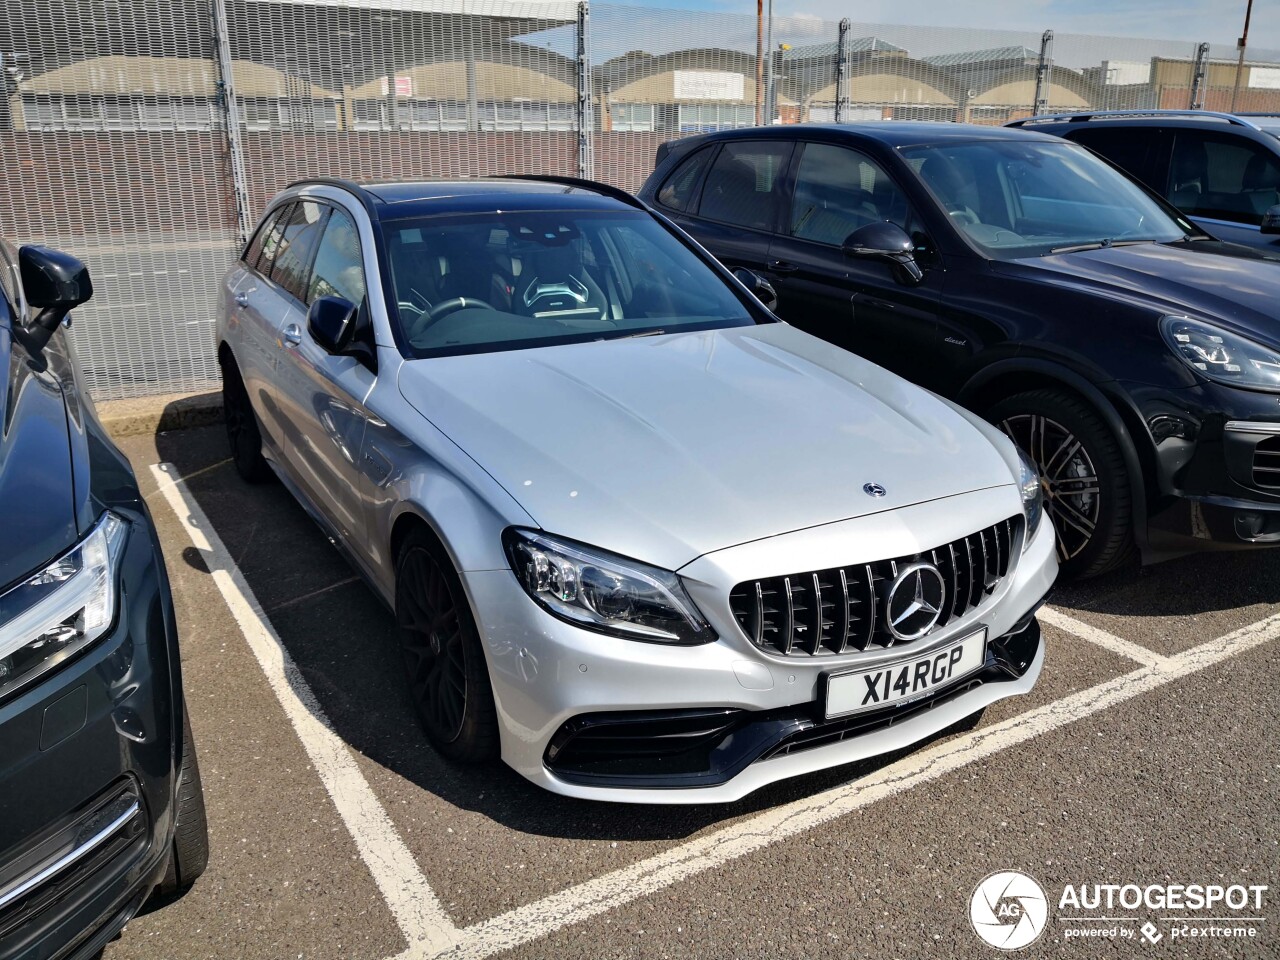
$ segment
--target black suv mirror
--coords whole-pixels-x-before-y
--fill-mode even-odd
[[[857,257],[876,257],[890,260],[895,266],[895,271],[901,283],[918,284],[923,278],[923,272],[914,257],[914,242],[905,231],[892,222],[882,221],[865,225],[856,230],[846,238],[842,247],[846,255]]]
[[[1267,209],[1263,215],[1260,227],[1260,232],[1264,234],[1280,234],[1280,205],[1274,205]]]
[[[330,354],[339,355],[346,353],[351,345],[356,326],[357,308],[352,302],[339,297],[323,296],[316,299],[310,306],[307,317],[308,330],[315,342]]]
[[[92,298],[93,290],[87,267],[75,256],[43,246],[28,245],[20,248],[18,255],[20,275],[26,302],[36,312],[20,338],[33,357],[40,354],[59,325],[71,310]]]
[[[756,296],[770,312],[776,310],[777,304],[777,293],[771,284],[765,279],[747,268],[739,267],[733,269],[733,275]]]

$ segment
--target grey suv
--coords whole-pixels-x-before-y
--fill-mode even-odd
[[[1054,115],[1018,120],[1007,125],[1060,136],[1085,145],[1149,185],[1216,238],[1280,252],[1280,116],[1265,114],[1230,114],[1201,111],[1156,110],[1141,112],[1100,112]]]

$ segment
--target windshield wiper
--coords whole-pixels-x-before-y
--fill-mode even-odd
[[[1050,249],[1049,254],[1055,254],[1076,252],[1115,247],[1156,242],[1148,239],[1114,240],[1109,238],[1105,238],[1100,240],[1071,245],[1067,245]]]
[[[600,340],[630,339],[660,335],[666,332],[662,329],[655,329],[620,335],[621,336],[609,336],[601,337]]]

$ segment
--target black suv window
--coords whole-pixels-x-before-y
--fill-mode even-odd
[[[850,233],[867,224],[879,221],[890,221],[908,230],[909,209],[906,197],[877,162],[859,151],[829,144],[809,143],[804,146],[797,173],[788,231],[795,237],[833,245],[841,245]]]
[[[1194,131],[1178,130],[1175,135],[1166,195],[1169,200],[1185,212],[1193,215],[1256,225],[1261,223],[1262,215],[1268,208],[1280,203],[1280,162],[1274,154],[1250,140]]]
[[[779,194],[775,187],[783,175],[791,153],[791,143],[747,142],[728,142],[721,150],[708,173],[702,192],[699,214],[705,218],[763,230],[772,230],[777,222]]]
[[[662,205],[681,212],[688,210],[696,187],[714,152],[713,148],[702,148],[685,160],[667,177],[657,195],[658,202]]]
[[[1158,178],[1152,175],[1152,149],[1161,135],[1159,131],[1149,126],[1133,128],[1113,127],[1093,127],[1063,134],[1093,150],[1139,179],[1151,184],[1157,182]]]
[[[313,201],[302,201],[293,206],[287,218],[281,221],[281,240],[271,272],[271,279],[300,300],[307,301],[307,288],[312,257],[324,226],[323,215],[327,208]]]

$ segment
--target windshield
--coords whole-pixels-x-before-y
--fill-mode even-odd
[[[599,213],[570,210],[479,214],[383,222],[401,329],[413,355],[420,357],[482,352],[750,324],[755,322],[746,305],[720,276],[650,216],[638,211]]]
[[[1007,140],[906,148],[901,153],[949,214],[957,227],[977,246],[995,259],[1012,259],[1129,242],[1166,242],[1183,239],[1195,230],[1187,221],[1172,216],[1137,184],[1077,144]]]

